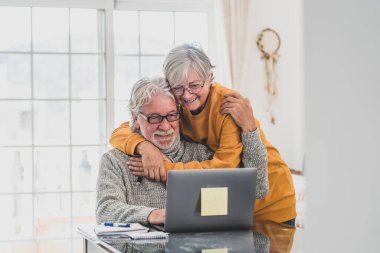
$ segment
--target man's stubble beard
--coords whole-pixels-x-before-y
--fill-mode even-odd
[[[168,149],[175,143],[178,138],[179,140],[179,133],[176,133],[173,128],[172,130],[164,131],[158,130],[154,132],[152,140],[152,143],[161,150]],[[160,141],[155,138],[156,134],[159,135],[171,135],[171,141],[167,143],[160,143]]]

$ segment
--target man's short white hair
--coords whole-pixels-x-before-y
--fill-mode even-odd
[[[133,130],[137,130],[133,126],[133,112],[136,116],[141,111],[144,105],[150,103],[152,97],[158,94],[163,94],[175,100],[175,99],[172,93],[169,85],[164,78],[160,77],[155,77],[151,78],[145,77],[135,83],[133,87],[131,92],[131,96],[129,102],[129,109],[132,116],[132,123],[131,125]]]

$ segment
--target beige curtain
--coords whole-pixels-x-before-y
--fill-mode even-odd
[[[224,84],[228,86],[230,85],[235,89],[240,90],[244,85],[244,78],[246,71],[248,50],[253,47],[248,46],[252,43],[251,15],[252,1],[250,0],[214,0],[217,38],[218,67],[222,76],[221,79],[225,82],[231,82]]]

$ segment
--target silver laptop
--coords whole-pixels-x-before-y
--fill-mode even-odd
[[[215,169],[173,170],[168,172],[166,209],[166,217],[164,230],[168,232],[188,232],[209,231],[222,230],[249,229],[252,225],[257,173],[257,168],[235,168],[233,169]]]

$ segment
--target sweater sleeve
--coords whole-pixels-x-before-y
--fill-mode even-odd
[[[138,144],[139,144],[144,141],[145,141],[145,138],[140,135],[140,134],[132,132],[129,122],[124,122],[117,128],[112,133],[109,141],[112,146],[125,153],[129,155],[134,155],[135,150]]]
[[[261,141],[259,128],[252,132],[242,133],[243,149],[242,158],[242,162],[245,167],[250,167],[257,168],[257,174],[256,189],[255,198],[264,198],[267,194],[269,190],[268,175],[268,169],[267,171],[268,164],[267,153],[265,145]]]
[[[155,208],[143,206],[130,205],[126,203],[126,197],[128,193],[123,181],[123,169],[118,165],[116,159],[107,153],[102,156],[97,182],[97,194],[96,217],[97,223],[108,222],[138,222],[143,224],[147,224],[147,218],[149,215]]]
[[[241,159],[242,145],[239,129],[231,117],[226,117],[223,123],[220,136],[221,134],[219,145],[212,158],[212,159],[199,162],[200,161],[192,161],[184,163],[180,162],[172,163],[164,161],[165,168],[166,170],[185,169],[201,169],[224,168],[234,168],[239,167]]]

